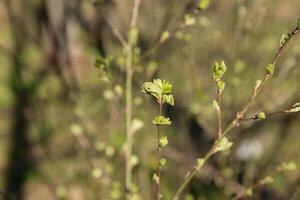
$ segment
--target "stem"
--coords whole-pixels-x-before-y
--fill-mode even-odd
[[[125,49],[126,65],[126,137],[125,168],[125,186],[126,192],[125,197],[126,199],[130,198],[128,197],[131,192],[132,176],[132,166],[131,162],[133,139],[133,134],[131,129],[132,115],[132,83],[133,69],[132,71],[133,63],[132,55],[133,49],[133,45],[128,41],[126,46],[124,47]],[[130,30],[136,27],[136,25],[138,17],[138,13],[140,5],[141,0],[135,0],[132,15],[130,26]]]
[[[218,138],[220,138],[222,133],[222,94],[219,90],[218,87],[217,83],[218,84],[216,81],[217,94],[218,102],[217,114],[218,120],[217,118],[218,124]]]
[[[244,115],[248,110],[251,104],[255,98],[261,91],[263,87],[269,78],[271,78],[271,75],[267,74],[266,73],[263,79],[263,80],[258,88],[254,89],[252,94],[243,108],[238,112],[237,113],[235,117],[224,131],[216,141],[205,156],[204,159],[204,163],[213,155],[215,154],[215,149],[216,147],[223,138],[234,128],[239,125],[239,123],[243,118]],[[198,169],[194,167],[188,174],[184,179],[183,181],[175,193],[175,194],[172,199],[174,200],[178,200],[180,195],[184,189],[188,184],[197,174],[197,172],[201,171],[202,168]],[[300,31],[296,27],[291,33],[291,38],[287,42],[280,46],[271,63],[275,66],[283,50],[290,42]]]
[[[159,142],[160,138],[160,128],[158,124],[157,126],[157,174],[158,178],[157,185],[156,195],[156,199],[159,200],[161,196],[160,190],[160,186],[161,170],[160,160],[161,158],[161,147]],[[159,101],[159,116],[163,115],[162,114],[162,103],[160,99]]]

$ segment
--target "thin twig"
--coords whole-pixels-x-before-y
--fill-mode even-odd
[[[157,174],[158,178],[157,182],[156,199],[159,200],[161,196],[160,189],[161,172],[161,167],[160,163],[161,157],[161,148],[159,140],[160,140],[160,127],[161,126],[157,125]],[[157,103],[159,103],[159,116],[163,115],[162,114],[162,104],[161,100]]]
[[[259,94],[266,83],[271,77],[270,73],[266,73],[261,83],[258,87],[254,89],[252,94],[243,108],[238,112],[237,113],[235,117],[221,135],[214,143],[213,145],[203,159],[205,163],[211,156],[215,154],[215,149],[216,147],[222,140],[231,130],[239,125],[239,123],[245,114],[248,110],[251,104],[257,95]],[[183,181],[175,193],[174,197],[173,195],[173,200],[178,200],[180,195],[184,189],[188,184],[196,175],[201,169],[194,167],[188,174],[184,179]],[[296,35],[300,32],[298,27],[297,27],[289,34],[291,34],[289,40],[281,45],[277,51],[277,52],[271,62],[274,68],[282,52],[285,48]]]
[[[125,45],[126,69],[126,147],[125,158],[126,156],[125,165],[125,187],[126,191],[125,198],[128,199],[130,198],[131,189],[132,181],[132,169],[131,158],[132,154],[133,134],[131,127],[132,117],[132,84],[133,60],[132,55],[133,47],[129,40],[126,46]],[[129,32],[136,27],[141,0],[135,0],[133,9],[132,14],[133,12],[132,17],[130,25],[130,29]]]

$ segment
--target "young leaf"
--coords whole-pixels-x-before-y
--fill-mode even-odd
[[[225,73],[227,69],[226,65],[224,61],[220,62],[222,63],[218,63],[216,62],[214,66],[213,73],[213,77],[215,81],[219,81]]]
[[[155,183],[158,184],[160,180],[158,175],[155,173],[154,173],[152,178]]]
[[[162,97],[162,103],[167,103],[173,106],[174,106],[174,99],[173,95],[169,94],[170,95],[165,95],[165,93]]]
[[[156,116],[154,120],[153,119],[153,124],[158,125],[171,125],[171,123],[170,118],[166,118],[163,116]]]
[[[166,146],[167,144],[168,146],[169,141],[168,143],[168,138],[166,136],[162,136],[159,140],[159,146],[162,148]]]

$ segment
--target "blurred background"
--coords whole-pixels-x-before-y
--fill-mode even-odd
[[[0,195],[0,199],[33,200],[52,200],[57,199],[80,200],[105,200],[124,199],[125,84],[126,74],[124,51],[120,38],[127,38],[134,0],[0,0]],[[171,127],[162,127],[162,133],[169,137],[169,146],[162,151],[167,162],[162,172],[162,183],[163,199],[170,199],[188,170],[194,165],[195,159],[205,154],[216,137],[216,114],[211,102],[216,98],[215,84],[212,77],[213,62],[224,60],[228,68],[225,77],[226,87],[223,98],[223,125],[228,124],[250,95],[257,79],[262,79],[265,65],[269,63],[278,48],[281,34],[294,28],[299,17],[300,5],[299,0],[219,0],[203,1],[201,8],[197,10],[198,1],[186,0],[142,0],[137,21],[139,32],[138,42],[133,51],[133,114],[134,140],[132,161],[134,165],[133,172],[134,190],[142,200],[153,199],[154,184],[151,178],[156,168],[156,130],[151,121],[158,111],[155,101],[141,93],[141,83],[160,77],[172,83],[175,97],[175,107],[164,107],[164,112],[173,122]],[[182,200],[226,200],[265,177],[272,174],[274,182],[255,189],[252,196],[244,199],[273,200],[300,200],[300,170],[271,174],[281,162],[293,161],[300,166],[299,146],[300,115],[277,115],[263,121],[243,123],[230,134],[229,139],[235,143],[230,152],[218,154],[211,159],[200,174],[186,188]],[[248,113],[248,118],[259,111],[270,112],[281,110],[300,100],[300,39],[298,36],[282,54],[273,77]],[[97,58],[101,61],[111,61],[108,67],[102,70],[93,66]]]

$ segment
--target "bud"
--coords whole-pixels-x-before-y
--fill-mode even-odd
[[[168,31],[164,31],[161,36],[160,39],[160,41],[161,43],[165,41],[170,37],[170,33]]]
[[[218,81],[217,84],[218,93],[221,94],[225,88],[225,84],[226,85],[224,81]]]
[[[274,72],[274,65],[272,64],[268,64],[266,67],[266,71],[267,75],[268,75],[272,76]]]
[[[266,119],[266,114],[263,112],[258,113],[255,117],[255,119],[259,119],[260,120]]]

